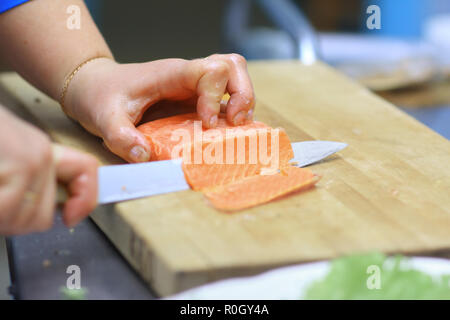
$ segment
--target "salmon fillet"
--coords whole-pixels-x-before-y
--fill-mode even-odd
[[[190,113],[152,121],[139,126],[138,129],[144,134],[152,148],[151,160],[165,160],[177,158],[183,158],[183,169],[187,181],[193,190],[198,190],[227,184],[240,179],[280,168],[288,165],[289,160],[293,158],[293,151],[288,137],[284,129],[274,129],[261,122],[255,121],[236,127],[229,126],[224,118],[219,118],[217,127],[213,129],[203,129],[196,113]]]
[[[193,190],[202,191],[215,207],[222,210],[233,211],[247,208],[273,200],[286,194],[312,187],[318,180],[309,169],[303,169],[291,166],[289,162],[294,156],[290,140],[283,128],[274,129],[261,122],[251,121],[237,127],[228,126],[225,118],[220,117],[216,129],[203,129],[196,113],[189,113],[156,120],[143,124],[137,128],[145,135],[152,149],[151,161],[183,158],[182,165],[186,180]]]
[[[205,191],[205,195],[214,207],[221,210],[230,211],[235,211],[244,209],[268,202],[294,192],[298,192],[310,188],[316,184],[319,178],[312,173],[310,169],[306,169],[290,166],[285,168],[279,173],[272,175],[259,175],[248,177],[224,186],[221,186]]]

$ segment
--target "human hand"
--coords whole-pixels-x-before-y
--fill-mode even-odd
[[[0,168],[0,234],[7,235],[23,234],[38,231],[45,231],[52,226],[55,209],[56,185],[57,180],[67,185],[69,197],[63,208],[63,221],[68,226],[73,226],[85,217],[95,208],[97,200],[97,163],[96,159],[88,155],[57,145],[52,145],[49,139],[43,132],[19,119],[0,107]]]
[[[64,102],[65,112],[80,123],[87,130],[103,139],[107,147],[113,152],[129,162],[141,162],[150,160],[151,149],[145,137],[135,127],[147,109],[162,100],[183,101],[195,100],[196,110],[205,128],[213,128],[217,125],[219,111],[225,112],[228,123],[238,125],[252,118],[255,99],[251,81],[247,71],[245,59],[237,54],[229,55],[213,55],[203,59],[190,60],[168,59],[136,64],[119,64],[109,59],[103,58],[97,59],[85,65],[75,76],[70,83]],[[222,98],[225,93],[230,93],[230,99],[223,103]]]

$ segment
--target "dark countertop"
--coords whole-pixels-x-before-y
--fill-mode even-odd
[[[87,289],[86,299],[151,299],[156,297],[95,224],[90,219],[86,219],[78,225],[72,231],[64,226],[60,214],[56,214],[54,227],[49,232],[12,237],[8,238],[8,254],[10,258],[11,272],[13,286],[11,291],[16,299],[64,299],[60,291],[70,275],[66,273],[67,267],[71,265],[79,265],[81,273],[81,286]]]
[[[449,126],[450,118],[450,105],[443,105],[439,106],[426,108],[409,108],[401,107],[401,109],[421,122],[441,135],[450,140],[450,124]]]

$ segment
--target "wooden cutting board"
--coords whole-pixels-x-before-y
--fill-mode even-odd
[[[356,252],[378,250],[390,253],[424,253],[450,248],[450,142],[375,95],[324,64],[305,66],[297,62],[256,62],[249,65],[257,97],[256,118],[271,125],[285,127],[292,141],[313,140],[329,140],[347,142],[349,147],[319,164],[311,166],[312,171],[323,176],[316,189],[262,206],[234,214],[224,214],[208,206],[201,194],[190,190],[102,207],[91,214],[94,220],[142,277],[162,296],[167,295],[221,278],[253,274],[277,266],[329,258]],[[17,112],[41,125],[56,141],[96,154],[103,163],[116,163],[120,161],[103,148],[99,140],[89,135],[75,123],[64,116],[56,103],[32,88],[14,74],[5,74],[0,77],[2,103],[6,103]]]

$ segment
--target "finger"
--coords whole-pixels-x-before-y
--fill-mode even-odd
[[[21,175],[18,174],[14,175],[10,175],[7,179],[3,180],[0,186],[0,202],[2,205],[2,211],[0,215],[0,235],[7,235],[7,236],[15,234],[15,227],[13,231],[12,221],[15,217],[19,211],[20,207],[23,202],[23,195],[27,189],[23,180]]]
[[[226,109],[228,101],[226,101],[222,100],[220,103],[220,113],[224,113],[224,114],[226,113]]]
[[[193,63],[200,64],[200,76],[197,85],[197,89],[196,89],[198,97],[197,104],[197,112],[205,128],[212,128],[216,127],[218,120],[218,116],[220,112],[220,103],[225,92],[228,82],[229,67],[227,63],[221,60],[207,59],[197,60],[193,61]]]
[[[247,120],[251,120],[253,117],[253,109],[255,104],[254,91],[247,69],[246,59],[241,56],[236,54],[225,55],[225,59],[229,65],[229,78],[227,88],[227,90],[230,95],[226,108],[227,121],[232,124],[237,125],[243,124]]]
[[[166,59],[146,64],[142,67],[143,73],[137,84],[138,90],[136,90],[135,96],[153,90],[158,92],[152,95],[154,100],[176,100],[180,101],[195,97],[196,98],[197,112],[205,128],[215,127],[217,123],[220,110],[220,101],[226,90],[228,79],[228,74],[229,64],[223,59],[217,59],[213,57],[209,57],[204,59],[197,59],[191,61],[179,59]],[[158,77],[150,76],[158,73]]]
[[[56,190],[56,178],[54,168],[53,166],[49,166],[49,169],[46,174],[46,178],[43,185],[42,192],[37,203],[35,212],[34,212],[32,221],[30,222],[30,226],[36,231],[42,232],[47,230],[51,228],[53,224],[54,220],[54,215],[56,204],[55,200]]]
[[[113,114],[105,122],[105,126],[101,129],[103,138],[106,145],[111,151],[127,161],[133,163],[149,161],[151,158],[151,148],[148,141],[142,133],[136,129],[135,125],[131,121],[126,115],[118,114]]]
[[[52,192],[52,185],[54,185],[54,175],[52,163],[52,156],[50,146],[48,152],[44,150],[39,161],[27,168],[32,172],[28,175],[28,179],[23,180],[25,188],[23,192],[20,206],[10,224],[15,234],[21,234],[39,231],[44,231],[50,228],[53,223],[53,202],[49,208],[48,199],[48,192]]]
[[[11,179],[8,179],[7,184],[0,189],[0,202],[8,206],[3,207],[2,218],[0,225],[0,234],[5,235],[18,235],[33,231],[29,224],[32,219],[32,214],[39,198],[37,178],[34,180],[18,174]]]
[[[98,189],[97,172],[98,164],[96,159],[90,155],[78,152],[74,150],[57,145],[54,145],[54,157],[57,179],[66,185],[69,193],[69,198],[64,205],[63,212],[63,220],[66,225],[70,227],[75,225],[89,214],[97,206],[97,197]]]

